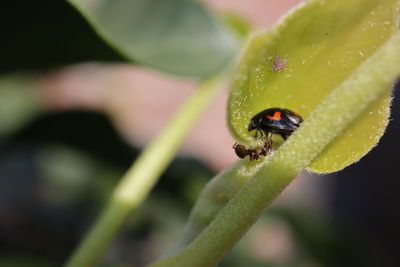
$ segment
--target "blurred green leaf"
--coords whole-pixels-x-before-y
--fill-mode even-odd
[[[45,199],[50,203],[59,205],[61,204],[77,202],[81,201],[82,197],[87,195],[90,186],[90,192],[94,193],[104,179],[103,178],[107,173],[107,169],[111,171],[113,167],[105,162],[101,163],[76,150],[61,146],[56,146],[43,146],[37,156],[37,160],[41,175],[42,180],[41,191]],[[93,185],[92,180],[98,182]]]
[[[380,253],[383,253],[374,246],[373,241],[366,236],[360,228],[360,232],[349,231],[348,226],[344,221],[332,220],[332,218],[327,218],[318,213],[313,212],[307,209],[293,209],[283,207],[273,209],[269,214],[278,218],[285,222],[291,228],[291,233],[297,244],[301,249],[303,253],[302,257],[310,257],[321,266],[358,266],[369,267],[376,266],[376,259],[382,259]]]
[[[22,75],[11,75],[0,77],[0,137],[9,134],[23,126],[41,112],[42,109],[37,90],[32,90],[36,88],[36,81],[33,77]]]
[[[234,79],[228,106],[228,118],[231,131],[235,138],[241,142],[254,145],[255,141],[247,129],[248,121],[258,112],[271,107],[283,107],[299,112],[305,119],[332,90],[345,81],[358,67],[396,32],[398,27],[398,0],[355,0],[351,1],[341,0],[334,1],[310,0],[301,5],[270,31],[255,36],[251,39]],[[342,135],[334,140],[310,166],[310,170],[323,173],[337,171],[358,160],[378,142],[384,131],[388,121],[390,98],[390,87],[386,93],[368,107],[364,114],[348,127]],[[288,65],[279,71],[272,70],[278,56],[288,61]]]
[[[224,23],[229,27],[230,27],[233,32],[240,38],[246,38],[251,32],[254,27],[253,26],[250,21],[249,21],[244,17],[240,16],[239,14],[230,12],[225,12],[227,13],[222,14],[221,18]]]
[[[235,49],[235,40],[231,34],[220,25],[207,11],[203,6],[193,0],[122,0],[118,1],[108,0],[69,0],[92,25],[97,32],[111,45],[127,58],[136,61],[153,68],[176,74],[194,76],[204,76],[220,70],[231,58]]]
[[[51,265],[35,257],[30,256],[21,254],[17,255],[6,255],[1,257],[0,260],[0,267],[50,267]]]

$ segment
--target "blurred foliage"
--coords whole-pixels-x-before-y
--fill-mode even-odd
[[[69,0],[93,26],[96,32],[118,51],[128,58],[141,64],[167,72],[181,75],[196,76],[206,76],[221,71],[233,56],[236,48],[236,40],[223,25],[219,25],[218,21],[197,1],[189,0],[131,0],[109,1],[95,0],[91,1],[83,0]]]
[[[321,266],[356,266],[373,267],[376,263],[372,259],[379,255],[374,249],[372,242],[358,233],[350,234],[349,229],[346,229],[345,223],[339,219],[329,221],[326,217],[320,215],[303,209],[301,212],[292,210],[278,209],[271,212],[274,216],[278,216],[281,220],[288,224],[296,241],[302,255],[303,259],[309,259]],[[367,258],[365,254],[369,255]]]
[[[0,267],[50,267],[51,265],[42,261],[41,261],[34,257],[28,255],[20,254],[16,254],[14,255],[8,255],[0,259]]]
[[[230,12],[226,12],[222,14],[221,18],[224,23],[240,38],[244,39],[247,38],[253,28],[254,28],[251,22],[246,19],[238,14]]]
[[[44,0],[38,2],[26,1],[22,3],[17,1],[9,1],[3,4],[0,14],[0,34],[5,37],[0,44],[0,53],[2,60],[0,64],[0,72],[11,72],[23,70],[43,71],[68,64],[89,61],[137,61],[150,66],[173,73],[196,76],[202,76],[221,70],[226,63],[230,60],[236,48],[236,40],[229,30],[217,20],[200,4],[191,0],[164,0],[156,2],[142,1],[109,1],[108,5],[103,1],[92,1],[90,6],[86,1],[71,1],[94,25],[95,29],[91,28],[87,21],[66,1],[60,0]],[[110,42],[119,53],[109,46],[106,42]],[[99,37],[104,36],[106,41]],[[123,16],[120,12],[128,14]],[[95,33],[100,32],[100,36]]]
[[[0,72],[15,72],[32,70],[35,71],[43,71],[64,65],[87,61],[119,61],[123,60],[121,56],[106,44],[91,28],[78,12],[65,1],[61,0],[44,0],[40,1],[8,1],[3,3],[0,12],[0,34],[2,37],[0,44]]]
[[[138,154],[137,150],[131,148],[121,140],[110,123],[103,115],[85,112],[68,112],[56,114],[44,114],[21,129],[2,147],[0,155],[0,219],[0,260],[7,255],[15,253],[32,253],[54,264],[60,264],[76,244],[83,231],[88,228],[95,216],[104,205],[118,179]],[[166,171],[161,182],[154,190],[154,195],[127,223],[125,234],[117,238],[116,243],[123,242],[129,250],[137,248],[138,252],[134,258],[123,249],[116,254],[105,255],[105,262],[120,260],[123,253],[131,261],[146,261],[148,256],[156,257],[161,249],[165,251],[166,247],[156,248],[163,244],[170,244],[180,230],[193,203],[203,186],[212,175],[211,171],[196,161],[189,159],[177,159]],[[137,240],[156,238],[147,249]],[[54,243],[58,246],[48,246]],[[109,265],[114,266],[115,261]]]
[[[21,75],[16,75],[0,76],[0,138],[12,133],[32,119],[41,112],[42,107],[41,106],[36,83],[34,78],[27,75]]]

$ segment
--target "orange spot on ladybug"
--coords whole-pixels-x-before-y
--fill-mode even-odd
[[[281,120],[281,112],[275,112],[273,116],[268,115],[266,116],[268,119],[275,120]]]

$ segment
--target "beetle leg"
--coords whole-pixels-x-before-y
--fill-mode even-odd
[[[265,137],[266,142],[271,143],[272,141],[272,133],[268,132]]]
[[[271,147],[271,143],[269,139],[266,139],[263,147],[262,148],[262,153],[265,157],[266,156],[270,153],[272,145]]]

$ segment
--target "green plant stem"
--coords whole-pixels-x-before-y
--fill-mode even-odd
[[[400,36],[398,32],[384,45],[358,68],[353,75],[335,89],[310,115],[303,123],[301,127],[286,141],[276,153],[272,155],[268,162],[257,171],[253,178],[244,184],[228,203],[216,216],[214,220],[199,234],[197,238],[176,255],[153,264],[152,266],[169,266],[173,267],[186,266],[194,267],[199,266],[214,266],[225,254],[242,236],[258,217],[268,204],[272,202],[277,196],[295,177],[300,171],[307,167],[332,140],[345,130],[345,128],[363,112],[369,104],[376,100],[391,87],[392,83],[400,74]]]
[[[132,166],[122,178],[120,182],[117,186],[107,206],[94,226],[74,253],[65,265],[67,267],[82,267],[93,266],[99,259],[112,238],[129,213],[140,205],[149,193],[161,174],[170,162],[178,149],[182,141],[197,119],[207,107],[218,91],[224,78],[219,76],[205,80],[191,97],[179,111],[175,117],[164,130],[143,152]]]

